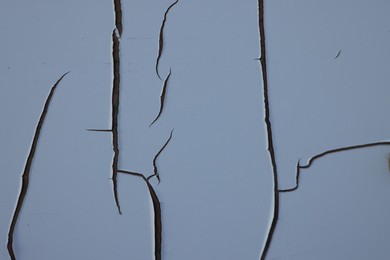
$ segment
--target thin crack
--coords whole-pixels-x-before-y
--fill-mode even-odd
[[[169,81],[169,79],[171,75],[171,69],[167,77],[164,82],[161,93],[160,98],[160,107],[159,112],[155,119],[153,121],[149,126],[150,127],[158,120],[163,110],[164,106],[165,99],[167,86]]]
[[[159,79],[162,80],[159,74],[158,68],[159,66],[159,62],[162,54],[164,43],[164,29],[168,13],[172,7],[178,3],[178,0],[177,0],[169,6],[166,11],[164,15],[164,16],[161,27],[160,28],[159,39],[159,43],[158,56],[156,61],[156,65],[155,67],[156,73]]]
[[[169,138],[167,140],[160,150],[158,151],[153,160],[153,168],[154,174],[150,175],[147,179],[148,180],[155,176],[158,180],[158,183],[160,183],[160,176],[158,170],[157,164],[157,160],[160,155],[162,152],[166,147],[169,143],[171,139],[173,134],[173,130],[171,130]]]
[[[156,193],[153,187],[149,182],[148,178],[147,178],[142,174],[139,173],[122,170],[118,170],[118,172],[135,176],[139,177],[143,179],[147,185],[151,199],[152,199],[154,214],[154,228],[155,248],[154,252],[155,258],[155,260],[161,260],[162,240],[162,224],[161,207],[160,202]]]
[[[30,174],[31,168],[40,136],[41,130],[45,121],[52,98],[57,87],[61,81],[68,73],[63,74],[52,87],[44,105],[44,107],[39,119],[35,132],[29,154],[27,159],[22,177],[22,185],[16,206],[9,229],[7,247],[9,255],[12,260],[17,260],[13,248],[13,243],[14,233],[19,216],[28,190]]]
[[[120,69],[119,42],[119,38],[117,34],[115,28],[112,34],[113,48],[112,52],[113,60],[113,78],[112,101],[112,128],[111,126],[112,134],[112,138],[114,157],[113,155],[112,170],[112,177],[114,197],[115,201],[119,214],[121,214],[121,210],[119,202],[117,187],[117,177],[119,154],[118,120],[119,108],[119,104],[120,82]]]
[[[336,59],[340,56],[341,52],[341,50],[339,50],[337,54],[334,58],[335,59]]]
[[[86,131],[97,132],[112,132],[112,130],[110,129],[86,129]]]
[[[265,110],[265,120],[267,132],[268,146],[268,150],[271,160],[273,173],[274,187],[274,202],[273,217],[264,248],[261,255],[261,260],[264,260],[266,256],[270,246],[276,226],[278,220],[279,212],[279,201],[278,182],[278,178],[277,167],[274,149],[273,141],[272,128],[270,118],[270,112],[268,90],[267,66],[266,59],[266,46],[265,37],[264,14],[264,0],[258,0],[259,29],[260,41],[261,54],[259,59],[261,64],[262,71],[263,85],[264,104]]]
[[[289,192],[297,190],[299,186],[300,174],[300,169],[306,169],[310,167],[313,163],[315,161],[320,158],[330,154],[346,151],[359,149],[378,146],[389,145],[390,145],[390,142],[385,141],[383,142],[378,142],[363,144],[351,146],[348,146],[335,149],[328,150],[314,156],[309,159],[307,164],[305,165],[300,165],[300,162],[298,161],[296,169],[296,185],[292,188],[279,190],[279,192]]]

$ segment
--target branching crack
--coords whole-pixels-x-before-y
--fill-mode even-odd
[[[118,120],[119,108],[120,80],[120,38],[122,34],[123,27],[122,26],[122,17],[121,0],[114,0],[115,20],[115,28],[112,33],[112,39],[113,45],[112,49],[113,65],[113,77],[112,100],[112,125],[111,129],[112,133],[112,140],[114,156],[113,155],[112,170],[112,177],[114,198],[119,214],[121,214],[121,210],[118,196],[117,177],[119,154]]]
[[[63,74],[52,87],[44,105],[44,107],[39,119],[35,132],[32,143],[26,163],[22,177],[22,185],[16,206],[9,229],[7,247],[9,255],[12,260],[15,260],[16,258],[13,248],[13,243],[14,233],[19,216],[28,190],[30,174],[31,168],[34,158],[36,150],[40,136],[41,130],[48,112],[49,107],[52,100],[52,98],[57,87],[61,81],[69,72]]]
[[[156,65],[155,67],[156,73],[159,79],[162,80],[158,71],[159,63],[163,51],[164,43],[164,29],[167,18],[167,16],[171,8],[178,3],[178,0],[177,0],[169,6],[166,11],[164,15],[164,16],[161,27],[160,26],[159,43],[158,56],[156,61]]]
[[[313,163],[316,160],[327,155],[340,152],[359,149],[378,146],[389,145],[390,145],[390,142],[385,141],[383,142],[378,142],[363,144],[351,146],[348,146],[330,150],[323,152],[314,156],[309,159],[307,164],[305,165],[300,165],[300,161],[298,160],[296,168],[296,184],[293,188],[287,189],[279,190],[279,192],[289,192],[297,190],[299,186],[300,176],[300,169],[306,169],[310,167]]]
[[[158,120],[163,110],[164,106],[165,99],[167,86],[169,81],[169,79],[171,75],[171,69],[167,77],[164,82],[161,93],[160,98],[160,107],[159,112],[155,119],[153,121],[149,126],[150,127]]]
[[[120,69],[119,46],[119,39],[114,29],[112,36],[113,44],[113,72],[114,76],[113,78],[112,101],[112,138],[114,157],[113,155],[112,170],[112,176],[114,197],[119,214],[121,214],[121,212],[118,195],[117,186],[117,175],[119,155],[118,119],[119,109],[119,102],[120,80]]]
[[[160,176],[158,171],[157,162],[158,158],[162,152],[166,147],[169,143],[172,138],[173,130],[172,130],[169,137],[165,143],[157,153],[154,158],[153,161],[153,168],[154,174],[150,175],[147,179],[148,180],[155,176],[158,180],[159,184],[160,182]]]
[[[155,260],[161,260],[162,238],[162,224],[161,207],[160,202],[156,193],[153,187],[149,182],[148,178],[147,178],[142,174],[139,173],[122,170],[118,170],[118,172],[130,175],[139,177],[143,179],[147,185],[151,199],[152,199],[154,214],[154,225],[155,247],[154,253],[155,257]]]
[[[266,58],[265,26],[264,25],[264,0],[258,0],[259,29],[260,41],[261,54],[259,59],[261,64],[262,71],[263,85],[263,89],[265,113],[265,120],[267,133],[268,145],[268,150],[271,160],[273,172],[274,190],[274,200],[273,217],[270,228],[268,233],[267,238],[263,251],[261,255],[261,260],[264,260],[269,249],[276,226],[278,220],[279,212],[279,201],[278,182],[278,178],[277,167],[274,149],[273,141],[272,128],[270,118],[270,111],[268,89],[267,67]]]

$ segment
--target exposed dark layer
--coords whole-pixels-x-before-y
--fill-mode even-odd
[[[30,174],[31,168],[34,158],[40,135],[45,119],[47,115],[52,98],[57,87],[61,81],[69,72],[67,72],[58,79],[51,89],[49,94],[44,105],[44,107],[39,119],[35,132],[32,143],[26,163],[22,177],[22,185],[21,189],[16,206],[9,229],[7,247],[9,255],[12,260],[15,260],[16,258],[13,248],[14,233],[19,216],[28,190]]]
[[[167,86],[168,84],[169,79],[171,75],[171,69],[167,77],[164,82],[162,89],[162,91],[160,97],[160,107],[159,112],[155,119],[153,121],[149,126],[150,127],[158,120],[163,110],[164,106],[165,99]]]
[[[169,137],[165,143],[159,151],[158,151],[153,160],[153,164],[154,174],[153,174],[147,178],[148,180],[153,177],[156,176],[158,180],[158,182],[160,182],[160,178],[157,165],[157,160],[160,155],[162,152],[166,147],[170,141],[172,137],[173,131],[174,130],[172,130]]]
[[[164,45],[164,31],[165,25],[167,18],[168,13],[171,9],[172,7],[178,3],[178,0],[177,0],[169,6],[166,11],[164,15],[164,16],[161,27],[160,28],[159,39],[159,43],[158,56],[156,61],[156,65],[155,67],[156,73],[160,80],[161,80],[158,69],[160,59],[163,51]]]
[[[121,214],[121,212],[118,195],[117,182],[117,175],[119,155],[118,119],[119,109],[120,80],[120,67],[119,44],[119,38],[114,30],[112,34],[113,50],[112,49],[113,63],[113,77],[112,100],[112,128],[111,126],[112,134],[112,140],[114,156],[113,155],[112,170],[112,177],[114,197],[115,201],[119,214]]]
[[[279,190],[279,192],[289,192],[297,190],[299,186],[300,174],[300,169],[306,169],[310,167],[313,163],[316,160],[329,154],[341,152],[346,151],[359,149],[378,146],[389,145],[390,145],[390,142],[373,142],[375,143],[370,143],[352,146],[343,147],[335,149],[328,150],[314,156],[309,159],[308,164],[304,165],[301,166],[299,161],[297,162],[296,171],[296,184],[293,188],[287,189]]]
[[[135,176],[139,177],[143,179],[147,185],[151,199],[152,199],[154,215],[154,227],[155,247],[154,254],[155,256],[155,260],[161,260],[162,238],[162,224],[161,207],[160,202],[156,193],[153,187],[149,182],[149,181],[144,175],[139,173],[122,170],[118,170],[118,172]]]
[[[261,255],[261,259],[264,260],[269,249],[276,226],[279,214],[279,201],[278,182],[278,178],[277,167],[274,149],[272,127],[270,119],[270,111],[268,89],[267,67],[266,58],[266,45],[264,21],[264,0],[258,0],[259,29],[261,54],[259,59],[261,64],[263,83],[263,90],[265,114],[265,119],[267,134],[268,147],[268,151],[270,155],[273,170],[274,192],[274,202],[273,217],[265,245],[263,251]]]

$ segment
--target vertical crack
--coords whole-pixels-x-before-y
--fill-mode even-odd
[[[119,202],[117,187],[117,176],[119,156],[118,120],[119,108],[120,74],[120,69],[119,46],[119,39],[117,35],[115,29],[112,34],[113,46],[113,74],[114,72],[112,95],[112,138],[114,157],[113,155],[112,170],[112,177],[114,197],[115,201],[119,214],[121,214],[121,210]]]
[[[156,65],[155,67],[156,73],[159,79],[162,80],[159,74],[158,67],[159,67],[159,63],[162,53],[164,45],[164,29],[168,13],[172,7],[178,3],[178,0],[177,0],[169,6],[166,11],[160,28],[159,39],[159,43],[158,56],[156,61]]]
[[[22,185],[16,206],[9,229],[7,247],[9,255],[12,260],[15,260],[16,258],[14,251],[13,246],[14,233],[19,216],[28,190],[30,174],[31,168],[40,136],[41,130],[45,121],[52,98],[57,87],[61,81],[69,72],[63,74],[52,87],[44,105],[44,107],[39,119],[34,135],[32,143],[26,163],[22,177]]]
[[[169,81],[169,79],[171,75],[171,69],[167,77],[164,82],[161,93],[160,98],[160,107],[159,112],[155,119],[153,121],[149,126],[150,127],[158,120],[163,110],[164,106],[165,99],[167,86]]]
[[[300,165],[300,162],[298,161],[296,169],[296,183],[294,187],[289,189],[284,189],[278,191],[280,192],[289,192],[297,190],[299,186],[300,174],[300,169],[308,169],[313,163],[315,161],[320,158],[330,154],[337,153],[345,151],[353,150],[371,147],[387,145],[390,145],[390,142],[384,141],[386,142],[379,142],[369,143],[351,146],[348,146],[334,149],[328,150],[319,154],[315,155],[309,159],[307,164],[305,165]]]
[[[267,238],[263,251],[261,255],[261,260],[264,260],[269,249],[270,245],[276,226],[278,218],[279,212],[279,203],[278,182],[278,178],[277,167],[274,149],[273,141],[272,128],[270,118],[270,112],[268,90],[267,66],[266,59],[266,46],[265,37],[264,14],[264,0],[258,0],[259,29],[261,54],[259,59],[261,64],[263,83],[263,93],[265,112],[265,120],[267,132],[268,146],[268,150],[271,160],[273,173],[274,189],[274,200],[273,217],[270,228],[268,233]]]
[[[161,260],[162,240],[162,222],[161,207],[160,202],[156,193],[153,187],[150,183],[148,179],[144,175],[139,173],[122,170],[118,170],[118,172],[135,176],[139,177],[143,179],[147,185],[150,196],[152,200],[153,205],[154,219],[154,232],[155,246],[154,244],[155,249],[154,250],[155,260]]]
[[[160,182],[160,176],[158,170],[157,164],[157,160],[160,155],[162,152],[166,147],[170,141],[172,137],[173,131],[174,130],[171,130],[169,138],[167,140],[160,150],[158,151],[153,160],[153,168],[154,174],[150,175],[147,179],[148,180],[155,176],[157,177],[159,184]]]
[[[121,0],[114,0],[114,4],[115,18],[115,23],[116,29],[118,30],[119,38],[122,34],[123,27],[122,24],[122,15]]]
[[[121,214],[121,210],[119,202],[118,193],[117,174],[118,172],[119,151],[118,123],[119,105],[120,83],[120,39],[122,32],[122,19],[121,0],[114,0],[115,20],[115,27],[117,27],[113,30],[112,37],[113,47],[112,51],[113,63],[113,77],[112,100],[112,125],[111,129],[112,133],[112,140],[114,156],[113,155],[112,170],[112,177],[114,198],[119,214]]]

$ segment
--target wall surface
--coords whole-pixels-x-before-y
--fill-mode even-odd
[[[390,2],[381,0],[369,1],[288,1],[284,0],[244,1],[203,0],[153,1],[116,0],[110,1],[75,0],[63,1],[41,0],[19,1],[0,0],[0,120],[0,259],[44,260],[87,259],[187,260],[326,259],[389,259],[390,177],[390,122],[386,113],[390,110]]]

